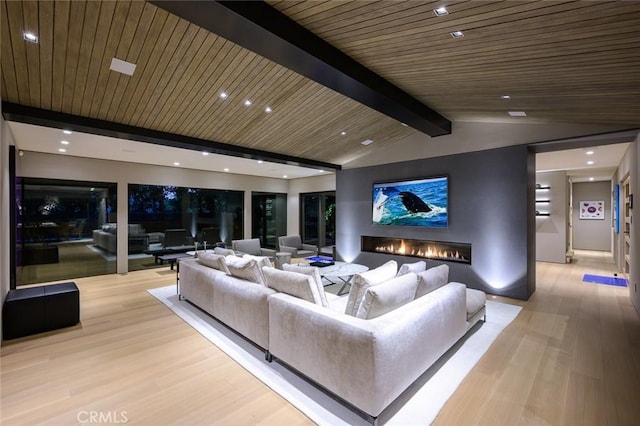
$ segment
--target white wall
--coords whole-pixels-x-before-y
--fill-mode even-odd
[[[566,262],[568,204],[567,177],[565,171],[545,172],[536,174],[536,184],[550,188],[546,190],[536,190],[536,200],[549,200],[549,203],[536,202],[536,210],[543,212],[549,212],[551,216],[536,216],[536,260],[540,261],[562,263]]]
[[[1,213],[0,216],[0,307],[3,306],[6,296],[10,288],[10,250],[11,250],[9,238],[10,226],[10,218],[8,213],[12,207],[9,190],[10,181],[9,170],[9,146],[13,144],[13,140],[8,127],[2,117],[0,105],[0,209]],[[0,342],[2,339],[2,320],[0,314]]]
[[[612,242],[611,237],[612,215],[611,204],[611,181],[602,181],[598,182],[583,182],[573,183],[573,248],[580,249],[606,251],[611,251]],[[605,201],[604,215],[604,219],[580,219],[580,201]]]

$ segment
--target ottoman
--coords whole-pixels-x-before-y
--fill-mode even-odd
[[[80,311],[79,306],[79,290],[74,282],[63,283],[43,286],[17,289],[9,291],[5,300],[3,308],[3,339],[11,339],[75,325],[79,322]]]

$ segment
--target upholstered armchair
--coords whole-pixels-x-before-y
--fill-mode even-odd
[[[237,254],[248,254],[256,256],[266,256],[273,260],[275,258],[276,250],[270,249],[260,247],[260,241],[258,237],[253,239],[232,240],[232,247],[233,251]]]
[[[279,247],[279,251],[284,252],[288,252],[292,254],[292,258],[299,257],[304,257],[313,256],[317,255],[318,249],[316,246],[302,243],[301,236],[299,235],[292,235],[288,236],[282,236],[278,237]]]

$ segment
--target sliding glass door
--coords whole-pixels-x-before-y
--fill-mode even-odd
[[[335,191],[300,194],[301,230],[301,235],[304,243],[316,245],[320,247],[335,245]]]
[[[277,238],[279,236],[286,235],[287,218],[287,195],[282,193],[268,193],[252,192],[252,238],[259,238],[261,243],[261,247],[270,248],[276,248]]]

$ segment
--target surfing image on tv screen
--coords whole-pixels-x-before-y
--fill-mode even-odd
[[[448,177],[433,177],[420,179],[394,182],[374,183],[373,188],[373,224],[380,225],[448,227]]]

